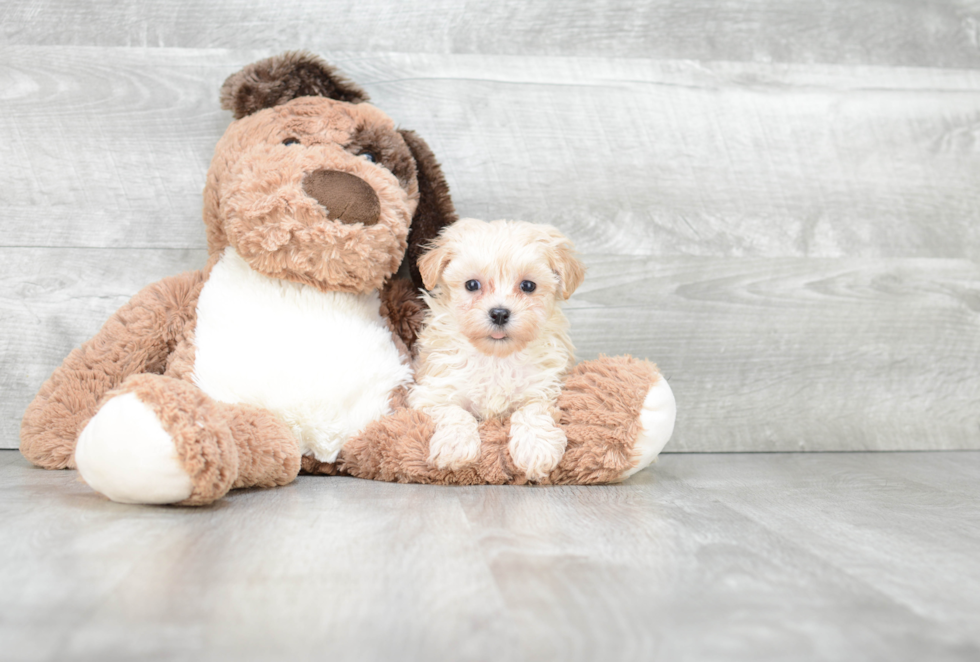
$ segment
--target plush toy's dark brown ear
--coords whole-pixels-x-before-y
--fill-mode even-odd
[[[412,153],[416,163],[419,192],[419,202],[411,224],[408,240],[408,247],[401,271],[406,265],[414,285],[418,288],[423,288],[424,284],[418,268],[418,258],[444,227],[454,222],[458,219],[446,181],[439,165],[426,142],[413,131],[399,130],[402,136]]]
[[[294,98],[305,96],[320,96],[352,103],[367,102],[369,98],[365,91],[342,75],[333,67],[314,54],[304,51],[291,51],[253,63],[227,78],[221,87],[220,98],[222,109],[233,111],[236,120],[262,109],[285,103]]]

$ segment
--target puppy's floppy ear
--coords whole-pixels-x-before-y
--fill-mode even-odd
[[[220,89],[221,108],[233,111],[236,120],[262,109],[280,105],[298,97],[307,96],[320,96],[351,103],[359,103],[369,101],[366,92],[345,77],[319,57],[307,51],[291,51],[253,63],[227,78]]]
[[[431,281],[421,271],[421,254],[430,247],[443,228],[455,222],[458,218],[442,171],[431,150],[424,140],[413,131],[401,130],[399,132],[410,150],[416,163],[419,192],[419,201],[411,223],[405,260],[414,285],[418,288],[432,289],[445,265],[443,264]]]
[[[556,228],[546,225],[545,230],[549,239],[549,259],[551,263],[551,267],[559,277],[562,298],[567,300],[581,284],[585,275],[585,267],[579,259],[571,241]]]
[[[420,279],[426,290],[432,290],[438,282],[443,272],[453,257],[449,244],[445,237],[440,237],[430,245],[428,250],[422,254],[417,263],[417,270],[420,274]]]

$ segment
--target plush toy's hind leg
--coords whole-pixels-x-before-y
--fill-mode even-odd
[[[645,398],[639,415],[640,429],[634,449],[635,465],[620,476],[621,481],[650,465],[657,457],[672,436],[676,415],[676,403],[671,389],[666,380],[659,376],[658,380],[653,385]]]
[[[673,431],[676,408],[671,389],[654,364],[627,356],[616,356],[582,362],[573,369],[559,398],[559,407],[562,411],[561,424],[566,430],[568,445],[565,456],[557,469],[550,477],[550,482],[578,484],[618,482],[651,464],[669,439]]]
[[[120,388],[108,394],[107,399],[81,433],[75,452],[76,463],[83,478],[94,489],[115,501],[126,503],[179,503],[185,505],[203,505],[218,499],[233,488],[282,485],[292,481],[298,472],[300,461],[298,443],[289,429],[275,414],[261,408],[215,402],[191,383],[165,376],[143,374],[129,377]]]

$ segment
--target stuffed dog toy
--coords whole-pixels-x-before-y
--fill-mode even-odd
[[[143,289],[55,371],[26,410],[21,429],[21,453],[43,468],[76,468],[94,490],[117,502],[207,505],[234,488],[284,486],[300,472],[350,475],[390,481],[467,484],[528,482],[507,454],[508,420],[486,421],[481,428],[482,446],[479,462],[455,472],[426,464],[433,424],[425,414],[406,408],[405,396],[412,379],[409,357],[424,313],[417,259],[424,248],[456,216],[441,170],[424,141],[369,104],[366,93],[314,55],[293,52],[256,62],[230,77],[221,88],[221,102],[236,117],[217,146],[204,189],[204,214],[210,258],[203,269],[164,279]],[[572,370],[558,403],[569,446],[560,464],[541,483],[590,483],[618,481],[650,463],[671,435],[674,418],[674,398],[653,364],[622,357],[583,363]]]

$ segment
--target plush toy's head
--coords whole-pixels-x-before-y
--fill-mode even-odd
[[[219,142],[207,178],[204,215],[211,254],[232,246],[256,271],[270,276],[309,284],[326,291],[366,292],[378,288],[399,269],[408,248],[407,265],[417,286],[422,286],[415,261],[423,246],[436,236],[440,229],[456,219],[443,176],[425,142],[411,131],[398,131],[389,117],[367,102],[367,94],[317,57],[306,53],[288,53],[252,64],[228,78],[221,90],[222,107],[233,111],[236,118]]]

